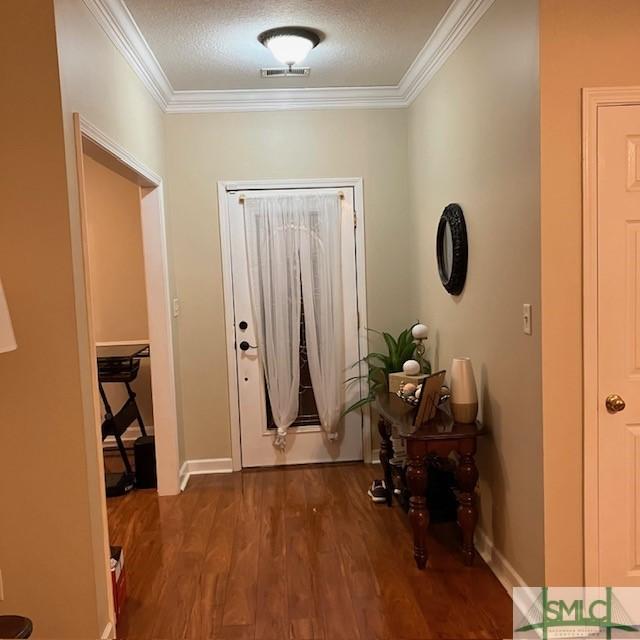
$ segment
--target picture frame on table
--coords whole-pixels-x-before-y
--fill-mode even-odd
[[[446,374],[446,370],[442,370],[427,377],[423,382],[418,405],[414,420],[414,426],[419,427],[430,420],[435,416],[440,399],[441,389],[444,384]]]

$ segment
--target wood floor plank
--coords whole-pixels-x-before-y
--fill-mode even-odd
[[[217,498],[215,513],[211,527],[206,551],[204,555],[200,583],[199,602],[200,638],[211,639],[220,637],[228,579],[230,571],[235,529],[239,504],[238,496],[240,483],[240,473],[216,478],[215,494]]]
[[[367,537],[358,526],[354,526],[353,513],[350,501],[350,494],[345,485],[345,481],[352,472],[352,468],[346,466],[341,469],[325,466],[323,473],[325,482],[334,499],[333,521],[340,553],[342,558],[354,613],[361,637],[373,640],[384,640],[391,636],[392,631],[384,614],[381,598],[382,590],[370,561],[367,545]]]
[[[308,518],[306,495],[304,485],[304,470],[300,468],[292,468],[283,473],[285,494],[284,515],[285,520],[287,593],[289,632],[290,640],[323,640],[324,634],[318,612],[319,607],[314,596],[313,578],[308,540]]]
[[[225,597],[222,625],[219,635],[225,638],[225,627],[255,627],[258,565],[261,531],[260,507],[264,483],[259,481],[260,472],[252,471],[241,474],[240,494],[236,497],[240,502],[237,513],[230,569]]]
[[[130,637],[151,633],[155,622],[159,596],[164,586],[165,566],[163,562],[164,541],[160,533],[160,500],[155,492],[146,491],[128,495],[123,503],[123,514],[124,533],[112,532],[111,543],[123,547],[127,579],[127,604],[119,624],[119,631],[124,635]],[[169,498],[168,502],[175,503],[175,498]]]
[[[185,639],[224,640],[412,640],[510,637],[511,600],[486,565],[478,558],[473,568],[462,565],[455,525],[434,525],[428,533],[429,563],[425,571],[416,570],[412,555],[411,532],[406,515],[398,506],[374,505],[365,493],[372,479],[380,474],[380,467],[360,464],[339,464],[257,470],[225,475],[194,477],[182,495],[160,499],[154,491],[139,491],[108,501],[110,539],[124,548],[129,597],[118,625],[118,637],[133,640]]]
[[[351,602],[344,566],[337,542],[337,538],[333,520],[333,497],[325,483],[321,467],[310,467],[304,469],[304,481],[309,521],[307,536],[310,552],[310,560],[313,573],[313,587],[325,638],[332,640],[353,640],[361,637]]]
[[[273,640],[279,638],[286,638],[288,634],[288,600],[286,567],[285,496],[284,472],[281,468],[260,473],[260,481],[264,486],[261,503],[261,533],[259,543],[259,553],[255,631],[255,640]]]
[[[405,530],[388,527],[389,521],[394,518],[397,507],[390,508],[383,504],[375,504],[362,498],[371,482],[370,470],[359,467],[349,483],[345,481],[346,489],[349,495],[354,518],[363,534],[367,537],[367,552],[382,592],[380,601],[386,624],[392,635],[389,637],[424,639],[431,637],[429,625],[418,604],[409,577],[414,571],[418,572],[412,558],[408,557],[411,547],[411,537],[408,528]]]
[[[428,536],[429,562],[427,571],[418,571],[413,563],[411,548],[411,533],[406,515],[397,505],[392,508],[391,517],[384,517],[384,523],[389,535],[397,540],[404,535],[407,541],[399,551],[407,570],[407,578],[414,593],[414,598],[428,625],[428,637],[445,639],[457,634],[461,637],[480,638],[502,638],[511,635],[511,608],[504,605],[506,595],[503,588],[481,558],[477,557],[474,567],[467,567],[462,563],[459,532],[456,523],[446,523],[431,525]],[[501,616],[487,615],[487,605],[495,600],[499,605]],[[465,620],[466,630],[460,631],[460,619]],[[379,509],[380,505],[372,505],[375,510],[384,514],[384,509]],[[482,583],[485,589],[474,588]],[[369,468],[365,477],[372,473]]]
[[[192,638],[192,623],[198,621],[192,618],[194,604],[198,597],[203,558],[215,508],[207,491],[205,478],[195,478],[191,490],[178,505],[172,505],[172,512],[166,514],[166,527],[162,533],[166,555],[164,559],[165,577],[163,588],[158,597],[156,619],[153,632],[155,638]]]

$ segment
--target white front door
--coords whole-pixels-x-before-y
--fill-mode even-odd
[[[229,192],[227,196],[231,253],[237,374],[240,422],[242,467],[250,467],[354,460],[362,460],[362,418],[359,411],[347,415],[340,427],[338,439],[330,442],[319,425],[303,345],[301,351],[300,409],[297,419],[289,429],[286,448],[281,450],[273,446],[275,427],[271,416],[260,359],[261,349],[257,343],[251,307],[246,251],[243,206],[238,192]],[[345,344],[344,379],[359,372],[350,367],[360,359],[359,344],[356,254],[356,238],[354,220],[354,188],[340,188],[344,194],[342,222],[342,256]],[[349,385],[347,389],[347,403],[355,402],[359,396],[358,385]],[[295,189],[296,193],[317,192],[319,189]]]
[[[597,162],[598,210],[598,503],[598,559],[600,584],[616,586],[640,586],[640,106],[608,106],[598,108]]]

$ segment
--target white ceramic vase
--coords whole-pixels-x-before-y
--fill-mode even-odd
[[[470,358],[453,358],[450,373],[450,383],[451,391],[450,404],[452,413],[456,422],[467,424],[472,423],[476,420],[478,408],[478,401],[477,390],[471,360]]]

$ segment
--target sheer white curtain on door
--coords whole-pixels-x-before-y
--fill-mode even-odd
[[[281,448],[285,447],[287,430],[297,417],[298,409],[301,289],[305,307],[305,330],[311,379],[321,424],[330,439],[335,439],[343,402],[344,354],[344,328],[342,294],[340,199],[336,193],[315,195],[293,193],[285,195],[246,196],[244,209],[246,241],[252,306],[260,353],[277,434],[274,444]]]
[[[300,327],[301,304],[300,269],[298,253],[299,241],[299,214],[290,199],[277,197],[261,197],[257,198],[246,198],[244,208],[246,241],[251,300],[261,361],[265,376],[274,421],[277,427],[275,446],[284,447],[288,428],[298,415]]]
[[[321,424],[330,439],[335,439],[340,416],[344,403],[344,326],[342,280],[341,204],[337,195],[306,196],[300,238],[300,252],[302,291],[305,308],[305,330],[310,374]]]

